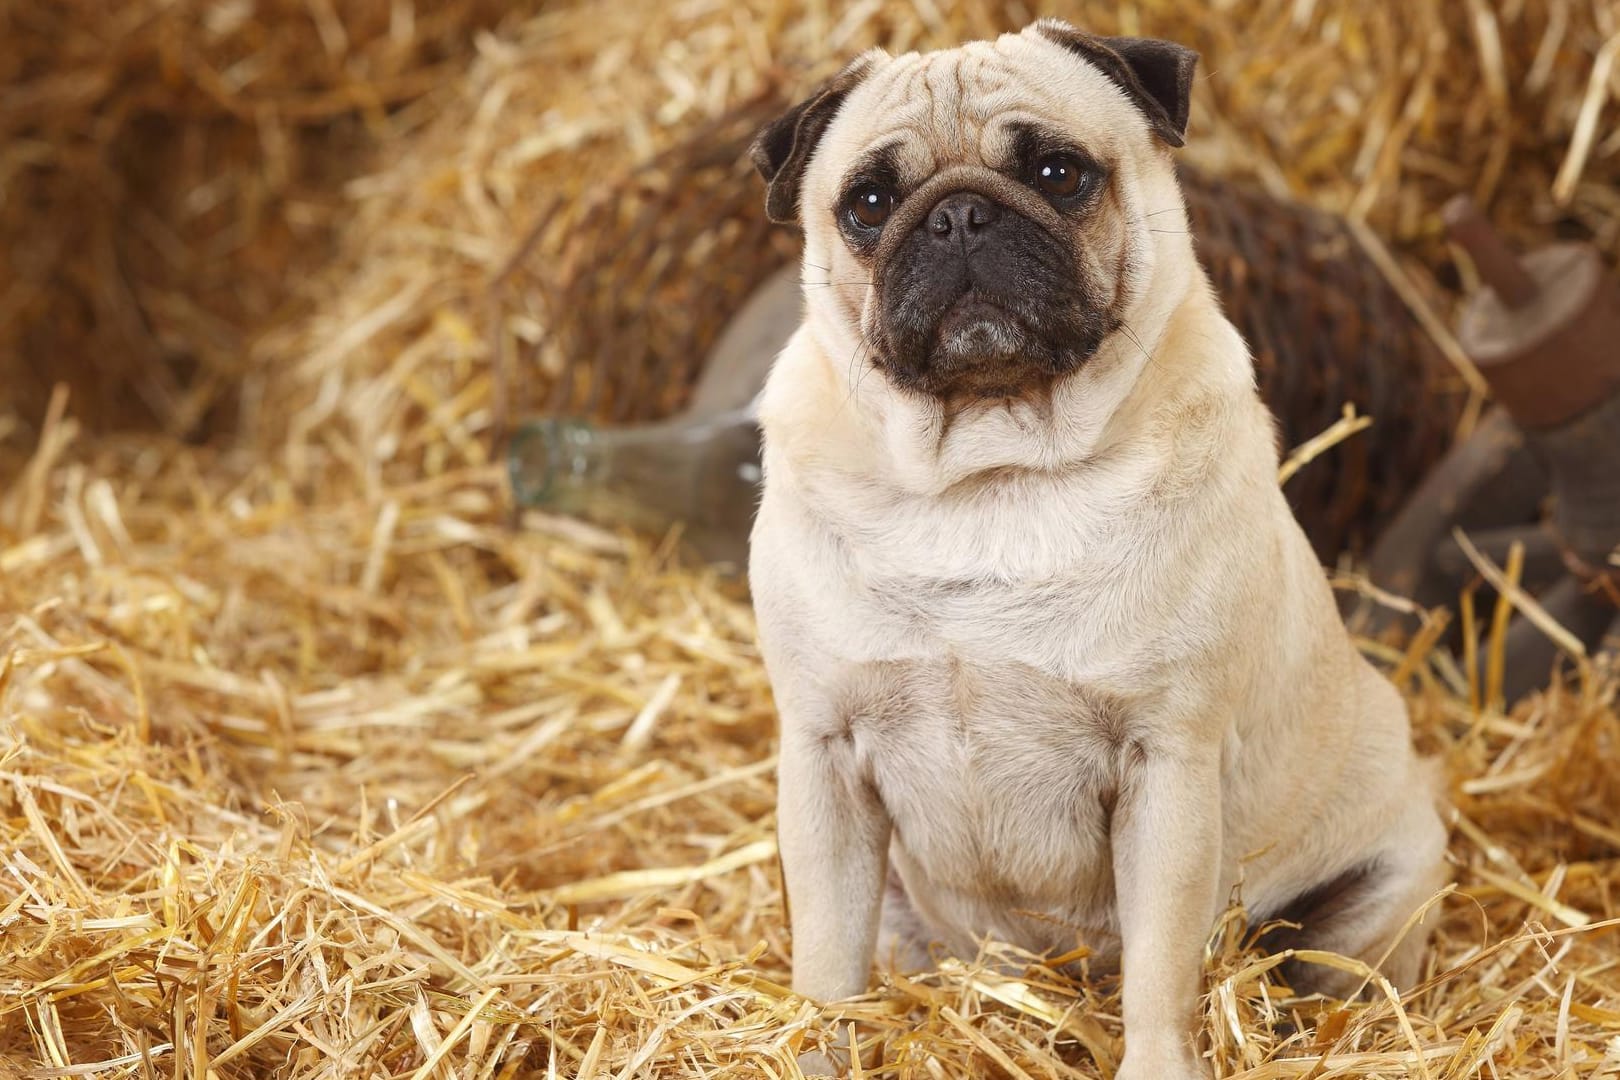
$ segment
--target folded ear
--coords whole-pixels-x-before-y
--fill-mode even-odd
[[[1147,38],[1125,37],[1098,37],[1084,33],[1057,19],[1044,19],[1036,24],[1037,33],[1075,52],[1105,72],[1143,110],[1156,134],[1172,147],[1183,146],[1189,115],[1192,79],[1199,54],[1172,42]]]
[[[813,150],[850,91],[864,78],[871,68],[871,57],[863,56],[763,129],[750,147],[750,158],[767,184],[766,207],[768,217],[774,222],[785,224],[795,222],[797,215],[800,183]]]

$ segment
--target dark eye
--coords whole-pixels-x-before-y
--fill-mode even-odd
[[[863,184],[852,190],[847,198],[847,206],[852,219],[862,227],[874,229],[881,227],[892,213],[896,200],[895,192],[890,188],[877,184]]]
[[[1035,186],[1045,194],[1058,198],[1074,197],[1090,184],[1090,175],[1081,161],[1071,154],[1055,153],[1040,158],[1035,164]]]

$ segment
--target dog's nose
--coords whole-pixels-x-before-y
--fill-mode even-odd
[[[1001,218],[1002,211],[999,205],[982,195],[972,192],[955,192],[940,200],[930,212],[927,219],[930,232],[941,240],[954,236],[963,239],[983,231]]]

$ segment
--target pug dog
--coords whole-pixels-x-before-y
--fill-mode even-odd
[[[1352,645],[1323,572],[1279,490],[1275,422],[1257,395],[1250,355],[1196,261],[1171,151],[1184,143],[1196,54],[1168,41],[1094,36],[1050,19],[999,39],[926,54],[868,53],[761,133],[752,149],[773,219],[802,225],[805,319],[773,365],[760,405],[766,478],[749,561],[761,643],[780,712],[779,842],[790,913],[795,991],[823,1002],[865,992],[874,956],[901,967],[927,964],[936,947],[970,959],[991,938],[1041,955],[1090,948],[1092,967],[1120,965],[1125,1039],[1120,1080],[1193,1080],[1209,1073],[1196,1044],[1206,938],[1232,895],[1274,930],[1271,947],[1323,949],[1362,958],[1404,986],[1419,977],[1425,932],[1400,932],[1446,877],[1435,775],[1413,750],[1404,702]],[[1298,961],[1286,972],[1294,991],[1343,990],[1355,979]]]

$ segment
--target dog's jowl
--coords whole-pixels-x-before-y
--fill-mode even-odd
[[[1208,1075],[1195,1040],[1205,938],[1236,888],[1255,920],[1295,919],[1285,942],[1363,957],[1401,985],[1418,977],[1425,933],[1398,933],[1442,881],[1444,836],[1431,772],[1412,751],[1404,703],[1347,638],[1324,575],[1279,492],[1273,423],[1256,394],[1248,349],[1219,308],[1193,252],[1171,152],[1184,140],[1195,55],[1165,41],[1092,37],[1050,20],[1001,39],[925,55],[870,53],[761,134],[754,151],[773,217],[803,226],[806,319],[773,368],[763,402],[766,485],[753,539],[751,575],[766,661],[781,711],[780,844],[792,918],[795,989],[819,1000],[863,993],[874,964],[921,965],[936,947],[971,957],[986,937],[1053,954],[1082,943],[1123,971],[1124,1080],[1189,1080]],[[1329,969],[1297,964],[1286,972],[1296,989],[1343,990]]]

